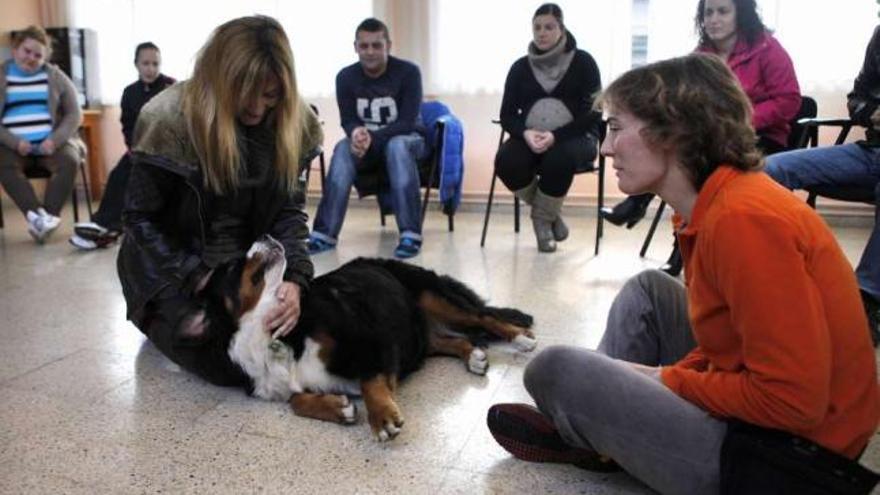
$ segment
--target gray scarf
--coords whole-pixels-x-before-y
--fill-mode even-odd
[[[567,39],[567,33],[564,33],[556,45],[552,48],[542,53],[535,46],[534,42],[530,42],[528,49],[528,61],[536,80],[548,94],[552,92],[567,72],[575,53],[574,49],[566,51]]]

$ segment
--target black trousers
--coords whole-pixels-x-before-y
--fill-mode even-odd
[[[121,231],[122,227],[121,217],[124,204],[125,194],[132,165],[130,154],[126,153],[120,159],[116,166],[109,174],[101,202],[97,210],[92,217],[92,221],[111,231]]]
[[[182,323],[201,309],[194,301],[182,295],[176,294],[164,294],[147,304],[140,329],[165,356],[183,368],[218,386],[239,386],[249,389],[251,383],[249,378],[238,365],[233,362],[227,353],[232,335],[231,329],[208,328],[208,332],[201,338],[181,338],[180,329]]]
[[[592,169],[597,153],[597,141],[593,137],[579,136],[559,142],[542,154],[535,154],[522,139],[517,137],[510,138],[500,146],[495,159],[495,168],[498,175],[507,188],[513,191],[524,188],[531,184],[537,175],[539,178],[538,187],[544,194],[554,197],[561,197],[567,194],[576,172]]]

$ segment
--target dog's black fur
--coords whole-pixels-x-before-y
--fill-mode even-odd
[[[456,279],[397,260],[358,258],[316,279],[303,299],[302,315],[296,329],[282,340],[293,347],[297,358],[302,354],[304,338],[317,332],[326,332],[338,344],[326,369],[333,374],[351,379],[367,379],[382,372],[402,378],[421,367],[429,353],[429,327],[431,323],[418,305],[419,297],[426,292],[433,293],[464,312],[480,316],[490,315],[502,321],[524,328],[532,327],[533,317],[515,309],[487,306],[484,300]],[[473,343],[481,343],[487,339],[498,338],[479,328],[454,327],[450,329],[465,335]]]

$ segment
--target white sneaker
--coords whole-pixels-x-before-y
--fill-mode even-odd
[[[41,244],[44,242],[46,234],[45,235],[44,217],[38,213],[30,209],[26,214],[28,225],[28,232],[36,242]]]
[[[96,242],[88,239],[83,238],[76,234],[75,234],[69,238],[69,243],[75,247],[80,250],[87,251],[95,250],[98,247]]]
[[[46,238],[60,225],[61,221],[60,217],[49,214],[44,208],[40,207],[37,211],[43,219],[43,237]]]

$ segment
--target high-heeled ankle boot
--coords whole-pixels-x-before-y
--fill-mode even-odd
[[[603,218],[615,225],[620,226],[625,225],[629,230],[645,216],[647,208],[654,196],[653,192],[638,195],[628,196],[625,200],[613,207],[603,207],[600,212]]]
[[[674,277],[678,277],[683,268],[683,260],[677,239],[677,237],[673,245],[673,250],[669,258],[665,264],[660,267],[661,270]]]
[[[553,230],[553,223],[559,216],[564,197],[554,197],[544,194],[539,188],[536,192],[531,210],[531,218],[538,246],[539,252],[554,252],[557,248]]]

